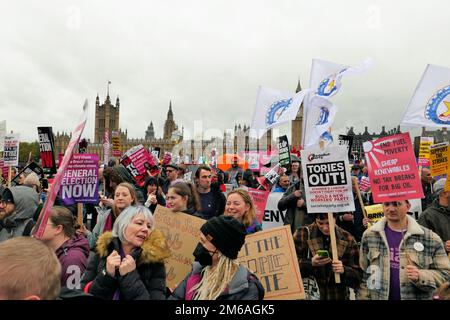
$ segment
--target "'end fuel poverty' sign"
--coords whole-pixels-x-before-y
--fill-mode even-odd
[[[98,203],[98,164],[99,158],[97,154],[74,154],[68,165],[61,182],[61,194],[62,200],[65,205],[71,205],[75,203]]]
[[[423,198],[423,193],[418,170],[409,134],[403,133],[377,139],[372,141],[368,141],[363,144],[370,180],[372,187],[373,198],[375,203],[380,203],[388,201],[399,200],[418,199]]]
[[[346,147],[342,146],[334,146],[322,150],[317,147],[306,149],[301,151],[302,167],[305,177],[305,189],[307,208],[309,213],[322,212],[335,212],[354,211],[354,201],[351,183],[351,178],[349,170],[348,151]]]

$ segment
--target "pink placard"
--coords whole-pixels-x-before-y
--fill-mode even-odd
[[[249,188],[248,191],[249,193],[252,197],[254,204],[256,208],[256,217],[259,223],[263,223],[262,222],[264,215],[268,197],[269,195],[269,191],[264,191],[251,188]]]
[[[372,190],[374,201],[376,203],[380,203],[388,201],[416,199],[424,198],[418,168],[416,164],[414,153],[409,134],[407,133],[400,134],[389,136],[366,142],[363,144]]]

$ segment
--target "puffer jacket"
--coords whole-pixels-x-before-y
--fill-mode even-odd
[[[170,256],[170,252],[163,234],[160,230],[155,229],[143,244],[140,249],[134,251],[131,255],[136,262],[136,269],[123,276],[118,273],[112,278],[106,271],[106,258],[115,250],[120,253],[121,246],[120,239],[113,237],[112,232],[106,232],[99,237],[97,244],[97,252],[88,263],[88,267],[81,281],[82,287],[85,292],[107,300],[112,300],[116,291],[119,290],[119,300],[164,300],[166,297],[166,276],[164,260]]]
[[[234,276],[225,290],[216,300],[263,300],[265,291],[255,274],[254,276],[248,269],[241,265],[240,265]],[[193,267],[193,271],[187,275],[183,281],[174,291],[169,300],[186,300],[186,293],[191,289],[188,284],[190,279],[194,277],[199,277],[204,267],[199,262],[194,262]]]
[[[13,196],[15,209],[13,213],[0,221],[0,241],[3,241],[12,238],[24,235],[24,231],[28,223],[32,223],[34,214],[38,206],[39,200],[39,194],[33,189],[26,186],[15,186],[10,188],[9,189]]]
[[[408,228],[404,237],[399,246],[400,284],[401,300],[431,300],[433,293],[441,284],[450,279],[450,263],[441,240],[438,235],[426,228],[421,226],[411,217],[407,215],[408,223]],[[385,300],[389,299],[390,277],[390,251],[385,232],[386,221],[385,216],[363,234],[360,250],[360,266],[364,272],[361,287],[357,294],[357,300]],[[405,268],[408,264],[408,257],[419,270],[419,280],[415,282],[410,281],[407,277]],[[417,250],[418,246],[424,248]],[[416,244],[421,242],[421,246]]]

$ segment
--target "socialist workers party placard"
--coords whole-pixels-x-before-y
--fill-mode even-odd
[[[57,172],[56,167],[54,145],[54,139],[52,131],[52,127],[38,127],[39,146],[40,152],[40,156],[43,169],[47,169],[49,173],[54,174]]]
[[[348,151],[345,146],[331,146],[324,149],[317,147],[312,147],[301,151],[302,169],[303,169],[307,208],[309,213],[355,211],[350,172],[349,170]]]
[[[415,157],[409,134],[410,133],[403,133],[384,137],[370,141],[364,142],[363,146],[371,184],[373,197],[375,203],[380,203],[398,200],[419,199],[424,197],[420,180],[418,168],[416,164]]]
[[[145,184],[145,180],[148,175],[147,170],[151,170],[151,167],[155,166],[153,159],[147,151],[141,144],[130,149],[122,156],[121,161],[122,165],[127,169],[134,178],[139,186],[141,187]]]

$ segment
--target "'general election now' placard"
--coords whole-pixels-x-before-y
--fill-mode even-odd
[[[365,154],[368,171],[371,183],[374,202],[379,203],[397,200],[419,199],[423,197],[423,193],[418,168],[416,164],[414,153],[410,138],[409,133],[402,133],[381,138],[371,141],[364,142],[363,146]]]
[[[98,154],[73,154],[73,155],[64,173],[61,184],[61,194],[62,200],[65,205],[71,205],[75,203],[98,203],[98,164],[99,158]]]

